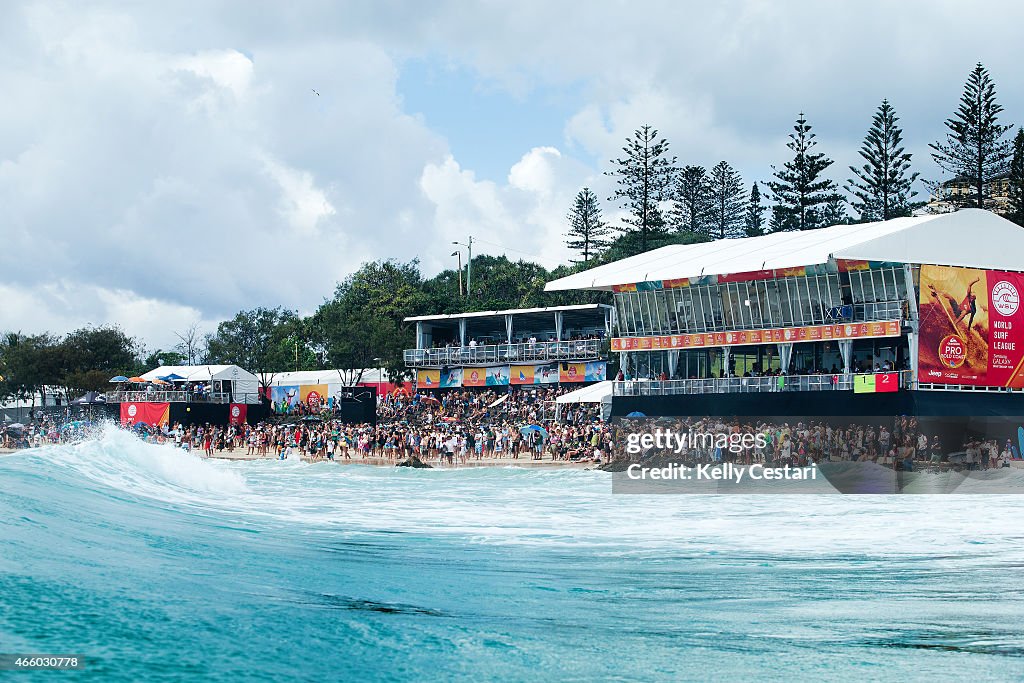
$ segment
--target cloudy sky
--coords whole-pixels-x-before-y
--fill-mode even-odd
[[[887,97],[896,107],[917,167],[927,179],[939,177],[925,149],[941,135],[973,64],[982,60],[995,79],[1006,122],[1024,121],[1024,88],[1019,79],[1024,4],[989,2],[970,12],[962,2],[596,2],[502,1],[205,2],[3,2],[0,9],[0,330],[64,332],[83,324],[116,323],[154,348],[174,345],[174,332],[196,321],[206,330],[243,308],[283,305],[307,314],[332,292],[335,283],[368,259],[419,257],[428,275],[454,265],[451,242],[474,235],[479,251],[533,259],[551,267],[564,260],[564,216],[581,186],[609,197],[608,163],[635,128],[650,122],[667,138],[680,162],[711,165],[725,158],[741,171],[748,186],[787,158],[786,137],[798,112],[805,111],[833,165],[831,177],[843,182],[877,103]]]

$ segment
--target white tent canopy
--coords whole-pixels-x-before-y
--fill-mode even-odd
[[[339,384],[348,379],[357,375],[359,371],[342,370],[340,375],[338,370],[330,369],[329,370],[309,371],[280,372],[274,374],[269,384],[275,386],[307,385],[318,384]],[[359,382],[365,384],[373,384],[389,382],[386,371],[382,368],[370,368],[364,370],[359,378]]]
[[[259,380],[256,376],[236,365],[199,365],[195,366],[161,366],[142,375],[143,379],[152,380],[171,375],[176,375],[191,383],[207,382],[211,383],[230,381],[231,385],[232,401],[242,403],[258,403]]]
[[[610,403],[612,395],[612,386],[614,384],[610,381],[603,381],[590,385],[586,386],[558,397],[554,400],[558,404],[593,403]]]
[[[881,222],[838,226],[808,231],[775,233],[759,237],[728,239],[689,245],[670,245],[549,282],[545,291],[580,289],[610,290],[614,285],[640,282],[789,268],[827,263],[831,259],[844,259],[937,264],[991,269],[1018,270],[1022,268],[1020,254],[1024,253],[1024,229],[988,211],[976,209],[966,209],[953,213],[930,216],[899,218]]]

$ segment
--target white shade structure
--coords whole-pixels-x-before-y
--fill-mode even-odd
[[[918,264],[922,263],[1015,271],[1024,268],[1024,229],[994,213],[978,209],[966,209],[953,213],[930,216],[899,218],[881,222],[835,226],[816,230],[774,233],[769,235],[685,245],[670,245],[549,282],[545,291],[581,289],[611,290],[612,285],[801,267],[827,263],[831,259],[863,260]]]

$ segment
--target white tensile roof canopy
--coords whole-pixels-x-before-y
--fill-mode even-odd
[[[236,365],[197,365],[195,366],[161,366],[142,375],[142,379],[151,380],[171,375],[177,375],[191,382],[201,382],[215,380],[226,380],[243,382],[247,381],[254,382],[258,381],[256,376]]]
[[[586,386],[558,397],[554,400],[558,404],[593,403],[605,403],[611,401],[612,391],[612,381],[603,381]]]
[[[881,222],[835,226],[816,230],[775,233],[763,236],[684,245],[670,245],[549,282],[545,291],[581,289],[609,290],[615,285],[661,280],[790,268],[828,263],[829,258],[959,266],[1001,270],[1022,270],[1024,249],[1024,229],[994,213],[978,209],[965,209],[953,213],[930,216],[899,218]]]

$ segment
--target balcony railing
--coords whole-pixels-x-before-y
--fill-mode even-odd
[[[613,383],[613,396],[648,396],[710,394],[790,392],[807,391],[853,391],[855,375],[796,375],[753,377],[738,377],[672,380],[641,380],[617,381]],[[911,388],[912,374],[909,370],[896,373],[883,373],[898,375],[898,389]]]
[[[899,300],[860,303],[833,307],[822,306],[813,310],[795,311],[785,318],[772,320],[768,316],[744,319],[723,318],[720,313],[715,313],[713,319],[709,313],[708,319],[687,320],[677,317],[675,327],[668,323],[657,329],[643,326],[648,322],[643,319],[633,319],[637,329],[629,329],[630,319],[620,320],[620,335],[629,336],[706,333],[711,332],[724,332],[755,329],[783,329],[789,327],[903,320],[907,319],[909,312],[906,302]]]
[[[595,339],[570,341],[504,344],[405,350],[404,355],[405,364],[409,367],[476,366],[511,363],[580,360],[601,360],[601,340]]]
[[[243,394],[224,392],[207,393],[200,396],[193,392],[179,391],[115,391],[105,393],[107,403],[146,402],[177,402],[222,404],[227,403],[258,403],[258,394]]]

